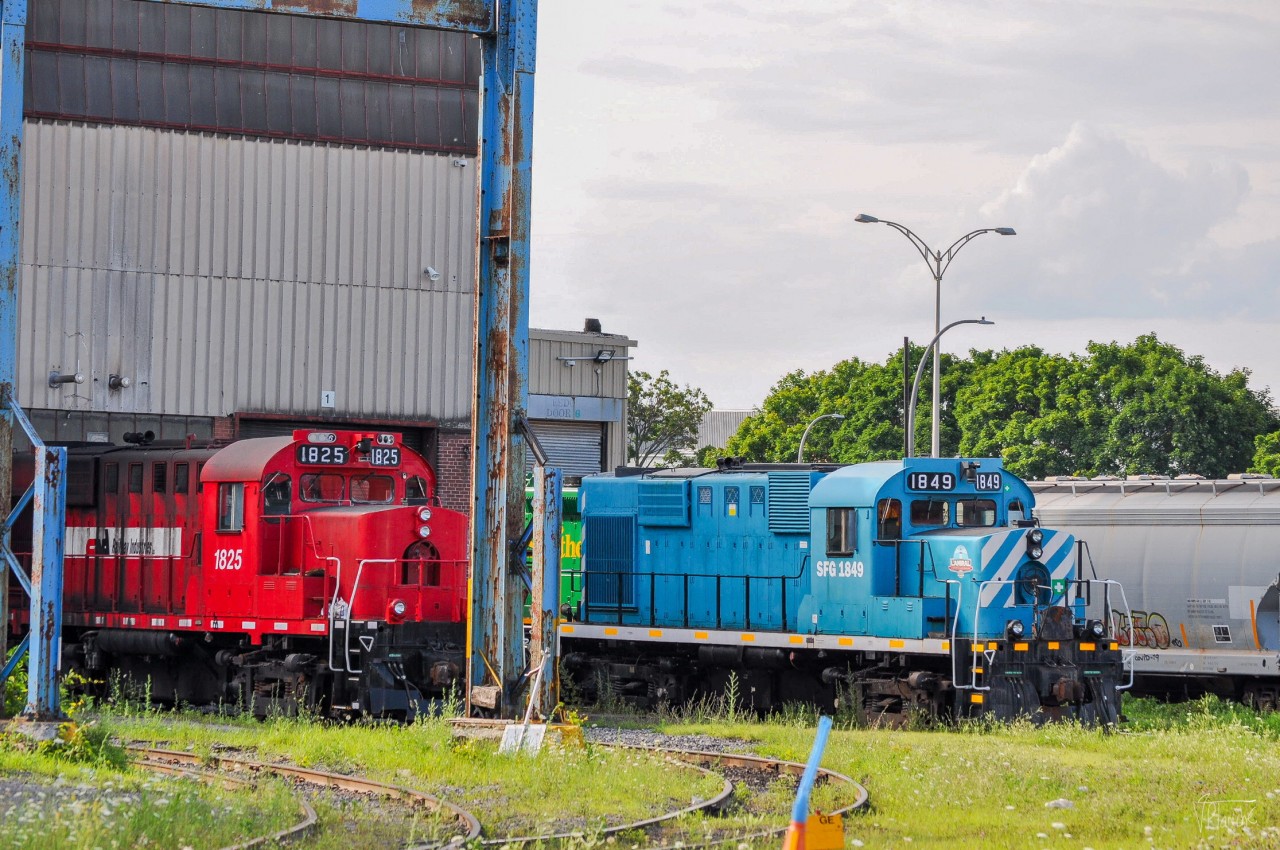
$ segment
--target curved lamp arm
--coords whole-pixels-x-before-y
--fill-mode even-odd
[[[914,456],[914,433],[915,419],[914,412],[917,404],[919,387],[924,367],[929,355],[944,334],[952,328],[959,325],[968,324],[993,325],[994,322],[982,317],[978,319],[968,319],[955,321],[945,326],[931,341],[921,356],[912,385],[906,416],[906,426],[911,448],[910,456]]]
[[[803,453],[806,440],[811,428],[818,422],[824,419],[832,418],[842,420],[846,417],[842,414],[838,413],[830,413],[818,416],[811,420],[806,427],[802,435],[797,454],[797,463],[802,463]]]

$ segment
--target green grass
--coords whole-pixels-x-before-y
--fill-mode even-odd
[[[844,722],[832,733],[823,764],[863,783],[870,791],[870,810],[846,817],[848,847],[1118,848],[1219,846],[1280,848],[1280,749],[1280,716],[1207,699],[1178,705],[1127,699],[1128,724],[1117,734],[1062,725],[1037,728],[1027,724],[915,730],[856,729]],[[241,747],[247,756],[352,773],[424,790],[476,812],[490,836],[578,828],[592,836],[600,827],[649,817],[717,792],[720,783],[641,755],[602,748],[547,749],[536,758],[500,756],[494,742],[453,740],[446,722],[434,720],[406,726],[331,726],[304,720],[218,721],[150,712],[104,713],[101,723],[116,734],[205,754]],[[0,746],[0,775],[22,774],[95,787],[129,788],[140,803],[107,816],[89,806],[46,815],[36,833],[29,813],[15,831],[1,802],[0,848],[136,846],[144,837],[155,846],[208,848],[294,822],[296,809],[288,788],[247,796],[150,776],[116,766],[98,731],[75,758]],[[795,707],[766,722],[701,709],[649,720],[667,734],[709,734],[738,739],[758,753],[804,762],[812,745],[816,716]],[[661,841],[691,847],[786,824],[796,781],[783,776],[761,794],[737,794],[738,805],[722,818],[691,818],[664,830]],[[410,831],[429,836],[439,824],[390,819],[361,805],[321,799],[322,835],[294,846],[324,849],[360,845],[393,846]],[[814,794],[814,806],[829,811],[851,802],[848,789],[824,784]],[[622,848],[650,846],[655,839],[626,835],[612,840],[589,839],[583,843]],[[777,848],[780,839],[733,840],[726,847]],[[1070,800],[1071,808],[1047,808],[1055,800]]]

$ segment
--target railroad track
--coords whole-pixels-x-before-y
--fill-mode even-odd
[[[454,821],[456,831],[444,841],[416,845],[408,850],[428,850],[472,841],[484,846],[514,845],[608,836],[654,829],[696,813],[713,814],[722,810],[733,793],[734,783],[724,776],[721,791],[709,799],[694,802],[690,806],[631,823],[586,832],[579,830],[533,835],[481,838],[481,823],[471,812],[423,792],[362,778],[291,766],[222,756],[202,756],[179,751],[128,745],[139,766],[153,771],[186,775],[207,781],[247,784],[251,783],[227,776],[226,772],[248,772],[257,775],[272,775],[312,785],[379,796],[444,815]],[[683,763],[706,774],[718,776],[716,767],[800,776],[806,765],[778,759],[695,750],[598,742],[594,746],[651,753],[666,760]],[[221,850],[247,850],[271,842],[282,843],[308,835],[316,828],[316,813],[307,802],[299,798],[304,817],[296,826]],[[823,768],[818,772],[822,780],[848,786],[854,800],[830,814],[847,814],[864,808],[869,800],[866,788],[846,775]],[[740,842],[780,835],[788,828],[784,822],[777,827],[719,838],[716,842]]]

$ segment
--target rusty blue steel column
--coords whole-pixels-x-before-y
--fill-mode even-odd
[[[19,233],[23,85],[24,81],[24,53],[27,0],[0,0],[0,523],[7,519],[11,497],[13,419],[8,405],[16,403],[17,319],[17,286],[19,275]],[[8,568],[4,558],[0,558],[0,664],[6,658],[9,602],[8,597]]]
[[[539,714],[548,721],[557,701],[558,616],[562,527],[562,474],[560,469],[536,466],[534,472],[532,593],[531,615],[530,656],[532,666],[543,668],[539,692],[530,696]]]
[[[37,447],[35,462],[35,480],[44,484],[35,489],[33,524],[34,549],[31,582],[31,628],[28,700],[24,716],[41,722],[61,719],[57,675],[60,656],[65,525],[67,450],[63,447]]]
[[[478,218],[479,242],[476,318],[476,372],[473,410],[472,559],[469,585],[468,662],[468,711],[482,710],[500,716],[513,716],[512,689],[524,667],[522,613],[524,584],[511,566],[510,542],[519,538],[523,523],[525,443],[515,424],[524,418],[527,402],[529,251],[533,98],[537,0],[511,0],[500,5],[496,34],[483,39],[481,158],[482,166]]]

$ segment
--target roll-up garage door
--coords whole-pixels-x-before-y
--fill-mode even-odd
[[[603,424],[598,422],[567,422],[536,420],[529,423],[548,456],[548,465],[560,468],[565,476],[578,476],[602,472],[602,444]],[[532,472],[532,454],[528,453],[526,463],[526,472]]]

